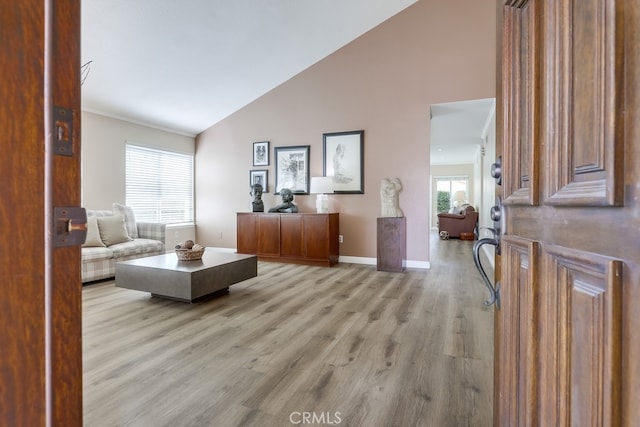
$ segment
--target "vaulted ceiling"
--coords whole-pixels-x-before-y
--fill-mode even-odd
[[[81,43],[83,64],[88,63],[82,88],[82,107],[86,110],[188,135],[196,135],[289,79],[411,5],[418,0],[202,0],[82,0]],[[495,103],[491,99],[432,105],[431,160],[433,164],[471,163]]]
[[[477,152],[484,143],[484,138],[491,133],[492,120],[495,112],[495,98],[488,98],[431,105],[431,153],[430,158],[431,164],[469,164],[474,163]]]
[[[231,114],[409,6],[417,0],[184,0],[82,0],[82,64],[88,63],[82,88],[82,107],[86,110],[191,135],[195,135]]]

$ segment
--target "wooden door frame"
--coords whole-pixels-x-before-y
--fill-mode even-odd
[[[503,13],[503,0],[496,0],[496,24],[497,28],[496,35],[496,94],[495,135],[496,140],[495,149],[496,160],[502,156],[502,149],[504,122],[502,112],[504,108],[503,102],[502,81],[502,68],[503,54],[502,50],[503,40],[503,28],[504,24]],[[499,328],[494,327],[494,371],[493,403],[494,425],[496,425],[496,421],[501,410],[501,397],[499,393],[499,373],[501,372],[500,359],[495,355],[499,355],[501,350],[500,341],[501,337]],[[496,250],[494,253],[494,284],[498,285],[501,280],[501,273],[502,265],[500,252]],[[502,199],[502,185],[495,185],[495,196],[496,200]],[[498,310],[494,310],[494,325],[498,325],[501,320],[501,312]]]
[[[5,2],[0,19],[0,53],[3,65],[0,85],[3,98],[0,114],[5,151],[0,161],[0,175],[6,184],[0,192],[0,244],[4,248],[0,263],[3,291],[0,313],[0,338],[3,348],[0,354],[0,425],[39,425],[82,426],[82,364],[80,246],[54,248],[53,241],[57,229],[53,216],[53,207],[80,206],[80,2],[76,0],[25,0],[21,2]],[[61,155],[53,147],[54,130],[53,105],[69,109],[74,116],[63,134],[71,143],[73,156]]]
[[[54,425],[82,425],[82,309],[81,250],[79,245],[51,248],[50,291],[50,305],[51,401],[51,417]],[[47,107],[60,106],[72,112],[71,135],[72,151],[71,155],[50,150],[48,162],[51,166],[51,175],[48,180],[51,186],[47,212],[52,212],[54,207],[79,207],[81,203],[81,149],[80,136],[81,132],[80,43],[80,0],[47,0],[51,13],[51,57],[49,61],[49,76],[51,103]],[[46,111],[46,117],[51,117],[51,111]]]

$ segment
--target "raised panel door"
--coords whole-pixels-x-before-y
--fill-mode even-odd
[[[257,230],[258,224],[257,215],[249,213],[237,213],[237,252],[244,254],[258,254],[258,235]]]
[[[502,108],[501,115],[504,160],[503,195],[505,204],[538,205],[539,165],[536,160],[539,152],[539,140],[535,123],[539,113],[536,107],[540,93],[538,89],[538,75],[539,71],[537,53],[539,39],[537,6],[541,0],[512,0],[506,2],[503,11],[502,56],[502,93],[509,103],[509,108]]]
[[[500,266],[500,305],[495,312],[495,426],[581,426],[640,425],[640,316],[640,203],[640,121],[633,119],[640,116],[640,84],[636,74],[640,63],[640,1],[605,0],[500,0],[502,18],[500,84],[498,104],[499,148],[503,158],[504,182],[498,193],[504,195],[502,254],[496,265]]]
[[[500,393],[495,405],[497,409],[496,424],[506,426],[527,426],[538,425],[538,415],[536,407],[538,403],[537,357],[538,353],[537,329],[539,325],[537,306],[539,295],[538,283],[536,274],[539,260],[538,243],[512,236],[504,236],[502,244],[502,270],[510,280],[504,280],[500,292],[500,306],[496,313],[496,322],[499,326],[496,335],[500,345],[496,347],[495,358],[500,361],[495,365],[496,386]],[[506,399],[499,396],[509,396]]]
[[[303,220],[304,216],[301,214],[281,214],[281,227],[280,240],[281,244],[280,249],[280,255],[283,257],[304,257],[304,241]]]
[[[544,384],[550,385],[546,392],[553,396],[557,396],[557,400],[546,399],[541,403],[548,420],[556,422],[560,425],[617,425],[620,419],[622,328],[621,318],[623,262],[611,258],[554,245],[547,245],[543,251],[546,267],[543,292],[545,300],[554,302],[545,307],[543,348],[553,348],[553,357],[542,357],[544,372],[548,377]]]
[[[276,257],[280,256],[280,215],[276,214],[255,214],[258,222],[257,233],[258,248],[257,255],[267,257]]]
[[[562,114],[549,114],[542,126],[546,132],[545,141],[548,145],[546,163],[554,172],[547,177],[545,189],[545,204],[560,205],[620,206],[623,202],[623,171],[621,159],[624,151],[623,118],[622,111],[624,99],[621,95],[623,69],[620,62],[623,47],[620,43],[620,21],[617,9],[619,1],[588,0],[574,1],[564,0],[549,5],[555,21],[546,28],[547,42],[546,48],[555,60],[546,62],[546,74],[556,77],[546,83],[552,110]]]
[[[304,228],[306,255],[309,258],[327,259],[329,256],[330,243],[329,224],[329,215],[322,214],[305,216]]]

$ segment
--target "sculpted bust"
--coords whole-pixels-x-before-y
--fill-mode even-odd
[[[281,190],[282,203],[274,207],[269,209],[269,212],[294,213],[298,213],[298,207],[292,203],[294,197],[292,191],[286,187]]]
[[[252,212],[264,212],[264,205],[262,199],[263,188],[261,184],[257,183],[252,186],[252,190],[250,194],[253,196],[252,207]]]
[[[381,217],[403,217],[404,215],[399,206],[399,192],[403,189],[399,179],[397,178],[387,179],[389,178],[383,178],[381,184],[380,190],[381,202]]]

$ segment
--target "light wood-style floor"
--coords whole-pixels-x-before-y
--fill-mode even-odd
[[[408,270],[403,273],[377,272],[375,266],[343,264],[330,268],[259,262],[258,277],[232,286],[229,295],[193,305],[150,297],[148,293],[116,288],[113,281],[88,285],[83,288],[84,422],[87,427],[116,426],[291,426],[295,425],[386,426],[492,426],[493,393],[493,309],[482,305],[488,295],[470,255],[473,241],[440,241],[432,237],[431,270]]]

